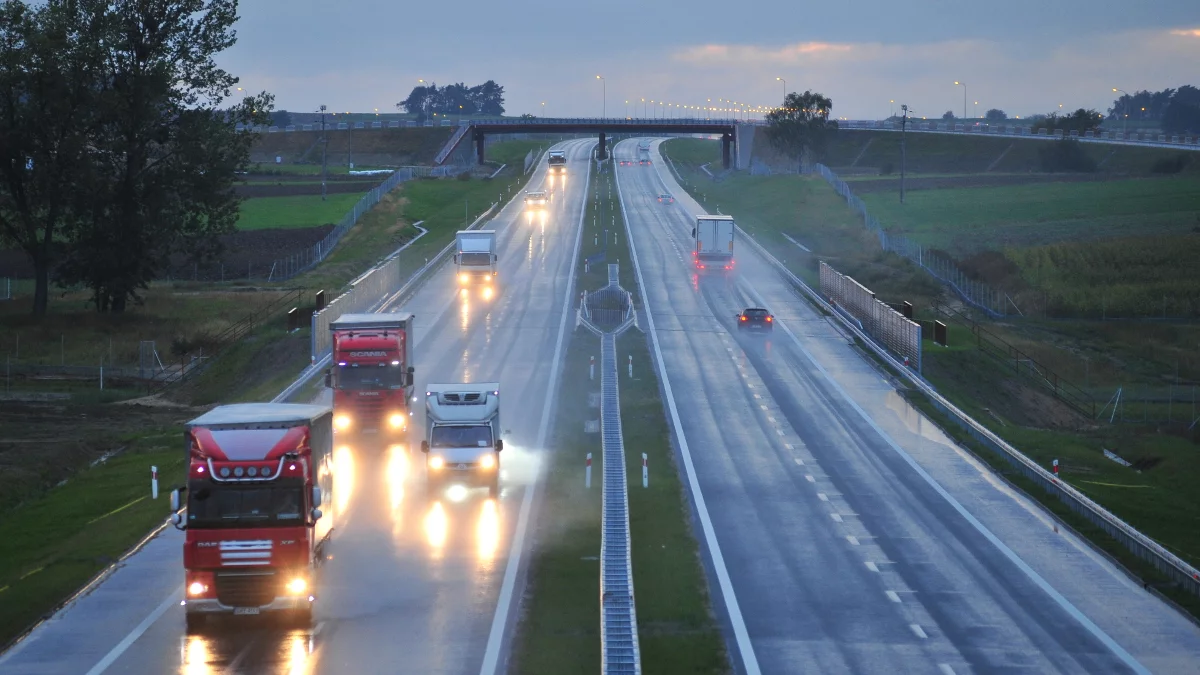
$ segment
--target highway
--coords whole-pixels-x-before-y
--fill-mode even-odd
[[[756,673],[1200,673],[1200,628],[1141,587],[1091,547],[1057,525],[1038,505],[1009,487],[912,408],[837,326],[817,313],[748,245],[736,245],[736,272],[729,277],[694,277],[691,268],[693,214],[703,211],[673,180],[654,144],[652,166],[615,167],[648,315],[643,322],[663,371],[679,461],[694,512],[714,601],[738,672]],[[747,306],[766,306],[778,317],[772,336],[738,336],[733,315]],[[634,156],[635,140],[616,145],[617,158]],[[664,190],[676,196],[676,204],[660,204],[655,196]]]
[[[382,310],[415,313],[417,391],[427,382],[500,381],[505,449],[502,454],[502,493],[494,502],[482,490],[459,499],[424,496],[421,454],[411,466],[404,447],[354,447],[337,462],[335,476],[335,531],[318,578],[313,629],[293,630],[261,620],[221,621],[199,634],[186,636],[182,607],[182,534],[170,528],[152,540],[97,587],[66,608],[0,658],[0,674],[182,673],[187,675],[249,673],[369,673],[490,674],[498,663],[502,672],[524,573],[518,558],[530,541],[525,535],[552,408],[565,329],[570,327],[570,292],[592,140],[568,141],[569,174],[552,186],[554,199],[543,214],[528,214],[518,197],[485,227],[499,231],[499,284],[492,298],[476,287],[459,294],[452,264],[439,269],[406,303]],[[546,181],[544,160],[530,181],[530,190]],[[422,431],[423,411],[413,418]]]

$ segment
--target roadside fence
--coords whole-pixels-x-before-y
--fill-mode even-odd
[[[852,278],[842,274],[821,260],[819,269],[820,291],[836,309],[847,314],[864,330],[918,373],[922,372],[922,327],[885,303],[877,299],[874,293]]]

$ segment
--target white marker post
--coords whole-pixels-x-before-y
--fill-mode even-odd
[[[643,464],[642,465],[642,478],[643,488],[648,488],[648,457],[646,453],[642,453]]]
[[[628,377],[631,378],[633,377],[632,359],[632,355],[628,355]]]
[[[592,453],[588,452],[586,456],[585,475],[585,488],[590,489],[592,481]]]
[[[156,465],[151,467],[152,479],[152,499],[157,499],[158,495],[158,486],[157,469]]]
[[[595,356],[590,356],[589,359],[589,380],[594,380],[594,368]]]
[[[1052,464],[1054,477],[1057,479],[1059,475],[1059,463],[1058,459],[1054,459]]]

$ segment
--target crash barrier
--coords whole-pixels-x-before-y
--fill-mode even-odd
[[[312,315],[311,347],[312,364],[316,364],[324,358],[331,348],[330,323],[343,314],[369,312],[390,298],[401,296],[428,271],[439,265],[455,248],[456,242],[452,241],[405,280],[399,257],[394,254],[351,283],[351,288],[334,299],[322,310]],[[499,203],[495,202],[465,229],[476,229],[496,213]]]
[[[821,294],[836,307],[848,313],[860,322],[862,328],[920,374],[922,361],[922,330],[920,325],[876,298],[875,294],[851,277],[842,274],[821,260],[819,272]]]
[[[1103,530],[1140,559],[1153,566],[1173,583],[1194,595],[1200,595],[1200,571],[1178,557],[1042,467],[944,398],[914,370],[905,368],[893,355],[828,303],[825,299],[789,270],[769,252],[738,227],[742,240],[755,248],[785,278],[817,305],[839,318],[844,326],[885,362],[911,382],[938,409],[979,442],[1005,459],[1023,475],[1060,500],[1076,513]]]

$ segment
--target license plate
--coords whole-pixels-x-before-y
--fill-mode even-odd
[[[234,615],[257,615],[260,613],[260,609],[256,607],[242,607],[234,609]]]

